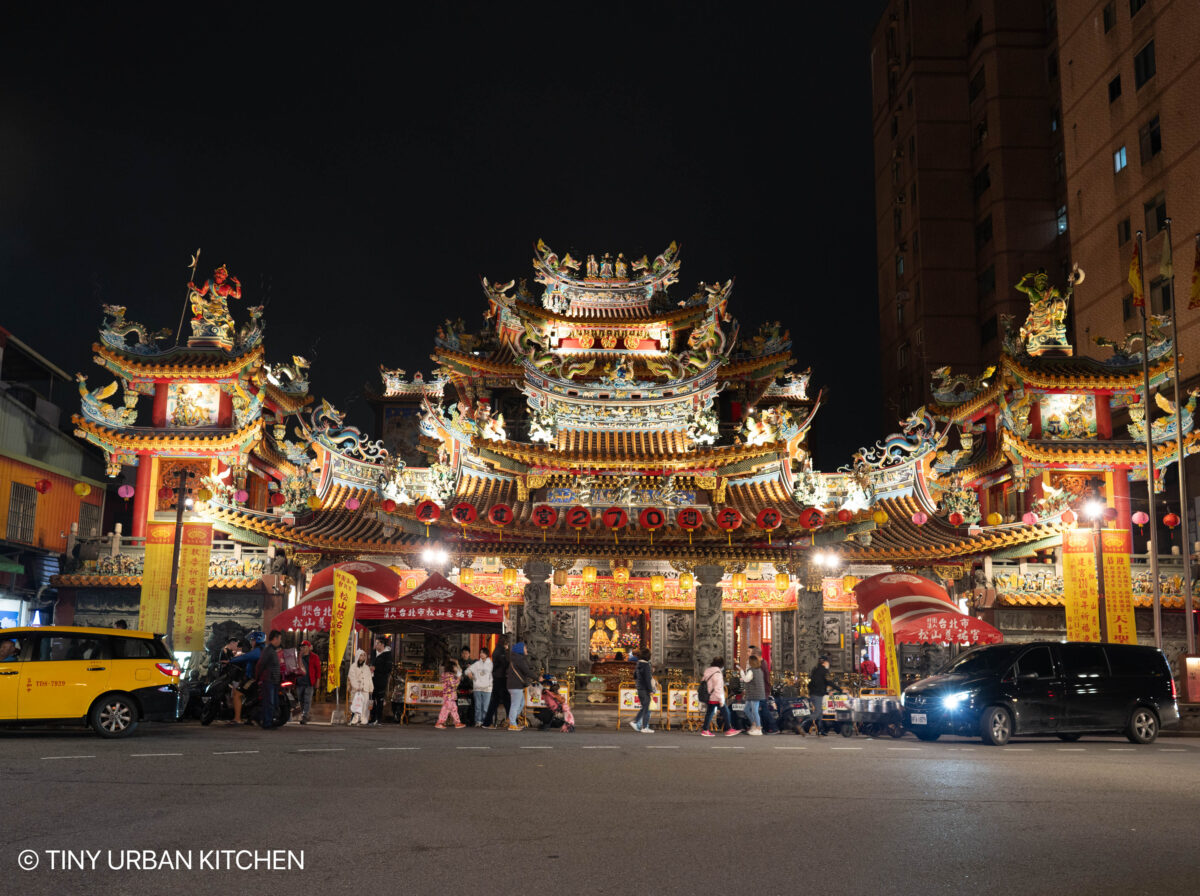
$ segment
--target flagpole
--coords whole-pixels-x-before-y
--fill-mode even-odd
[[[1186,634],[1186,650],[1188,654],[1195,653],[1195,637],[1192,622],[1192,589],[1191,562],[1192,546],[1188,515],[1188,492],[1185,465],[1185,453],[1182,416],[1184,403],[1179,361],[1179,347],[1171,223],[1169,216],[1165,222],[1164,262],[1160,262],[1161,273],[1166,277],[1170,285],[1173,352],[1174,361],[1176,434],[1178,475],[1181,507],[1180,511],[1183,567],[1184,611]]]
[[[1150,408],[1149,351],[1147,317],[1145,303],[1144,273],[1142,260],[1144,256],[1143,232],[1139,229],[1136,236],[1135,250],[1138,256],[1136,273],[1137,279],[1136,288],[1142,298],[1139,307],[1142,324],[1142,353],[1144,428],[1147,470],[1147,494],[1150,529],[1149,552],[1155,646],[1162,649],[1161,605],[1161,593],[1158,566],[1158,545],[1154,490],[1154,477],[1155,471]]]

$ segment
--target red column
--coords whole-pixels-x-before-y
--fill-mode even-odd
[[[223,428],[232,428],[233,424],[233,413],[231,396],[225,392],[221,392],[219,397],[218,420],[218,427]]]
[[[1031,426],[1029,438],[1034,441],[1042,438],[1042,423],[1040,415],[1040,401],[1033,402],[1030,410],[1029,421]]]
[[[132,526],[131,536],[136,537],[142,537],[146,536],[146,530],[150,509],[154,504],[156,496],[152,476],[153,455],[147,452],[141,452],[139,456],[136,479]]]
[[[1132,523],[1131,518],[1129,478],[1129,472],[1127,468],[1116,468],[1112,474],[1112,487],[1111,504],[1116,508],[1118,515],[1116,527],[1120,529],[1131,530]]]
[[[1112,438],[1112,425],[1110,395],[1106,394],[1095,394],[1095,404],[1097,428],[1098,439],[1107,440]]]
[[[169,385],[166,382],[160,381],[156,382],[152,413],[152,425],[160,428],[166,426],[166,415],[168,392]]]

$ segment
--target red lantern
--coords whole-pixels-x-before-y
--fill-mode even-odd
[[[850,522],[853,518],[853,512],[844,508],[837,511],[836,516],[839,522],[846,523]]]
[[[1107,506],[1103,509],[1102,514],[1103,518],[1107,521],[1115,521],[1118,517],[1118,512],[1115,507]]]
[[[771,507],[760,510],[756,517],[756,525],[767,533],[768,537],[768,543],[770,544],[773,531],[778,528],[782,523],[782,514],[776,509]]]
[[[949,515],[948,520],[950,524],[956,527],[962,525],[964,518],[962,514],[957,512],[954,512]]]
[[[384,512],[390,513],[396,511],[397,504],[395,500],[389,498],[382,501],[380,506]]]
[[[1031,511],[1025,513],[1022,518],[1023,522],[1028,525],[1033,525],[1037,523],[1038,517],[1036,513]]]
[[[167,501],[171,500],[175,495],[175,490],[167,486],[163,486],[158,492],[160,499]]]
[[[424,499],[415,506],[415,515],[417,520],[425,524],[428,537],[428,527],[440,519],[441,509],[437,503],[429,499]]]
[[[801,511],[799,518],[800,522],[805,528],[814,529],[821,527],[824,523],[825,519],[824,514],[818,509],[814,507],[808,507]]]
[[[1076,515],[1072,510],[1067,510],[1062,514],[1061,519],[1063,523],[1068,525],[1073,524],[1076,520]]]
[[[725,507],[716,513],[715,520],[719,528],[727,533],[727,542],[731,545],[732,531],[741,527],[743,520],[741,513],[733,507]]]
[[[474,506],[466,502],[462,502],[452,507],[450,513],[454,522],[464,527],[477,519],[478,513]]]
[[[249,495],[247,490],[243,489],[238,489],[234,494],[235,501],[239,503],[245,503],[248,499]],[[349,502],[347,502],[348,507]]]
[[[601,519],[604,525],[612,531],[614,535],[614,543],[618,543],[617,534],[619,530],[624,528],[628,523],[628,515],[623,508],[613,506],[604,510],[601,515]]]
[[[639,523],[642,528],[650,532],[650,543],[653,544],[653,535],[654,531],[663,526],[666,521],[666,515],[662,510],[656,507],[649,507],[642,510],[639,515]]]
[[[675,518],[676,524],[682,529],[688,533],[689,541],[690,546],[692,539],[692,533],[702,525],[703,519],[701,512],[696,507],[686,507],[678,511]]]
[[[40,494],[45,494],[51,489],[52,485],[51,480],[45,479],[39,479],[34,484],[35,490]]]
[[[546,538],[546,530],[556,524],[558,517],[557,509],[548,505],[536,505],[531,512],[531,518],[535,525],[543,530],[543,542]]]
[[[1147,513],[1143,511],[1136,511],[1131,518],[1132,522],[1139,526],[1139,531],[1144,534],[1144,526],[1150,519]]]
[[[586,507],[577,505],[567,509],[565,521],[568,526],[575,529],[577,534],[577,544],[579,543],[581,530],[590,526],[592,519],[590,510]]]
[[[127,501],[135,495],[135,490],[134,486],[127,484],[123,484],[117,489],[118,496]]]
[[[488,520],[500,530],[500,537],[502,541],[502,531],[503,527],[513,522],[514,516],[511,506],[504,504],[496,504],[489,509],[487,514]]]
[[[1169,529],[1173,529],[1179,525],[1181,521],[1179,516],[1172,512],[1167,514],[1163,518],[1163,522]]]
[[[270,503],[274,506],[278,507],[284,504],[286,500],[284,495],[279,492],[273,492],[270,497]],[[168,488],[167,491],[171,491]]]

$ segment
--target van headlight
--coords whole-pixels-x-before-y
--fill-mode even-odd
[[[942,707],[951,711],[959,708],[964,702],[968,702],[971,696],[969,692],[956,692],[945,695],[942,699]]]
[[[900,696],[900,706],[903,708],[905,705],[906,695],[903,691]]]

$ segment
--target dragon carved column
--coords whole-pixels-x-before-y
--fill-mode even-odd
[[[715,657],[723,655],[724,647],[723,616],[721,610],[723,596],[719,584],[725,573],[724,566],[713,564],[697,566],[694,573],[697,582],[696,593],[693,653],[694,674],[698,677],[703,668]]]
[[[796,628],[795,654],[798,671],[807,672],[814,667],[821,652],[823,637],[823,595],[820,590],[814,591],[800,588],[797,592]]]
[[[550,662],[551,587],[548,580],[553,570],[550,564],[541,560],[529,560],[522,571],[529,582],[524,589],[524,607],[522,633],[531,665],[536,670],[539,666],[544,670],[549,670]]]

